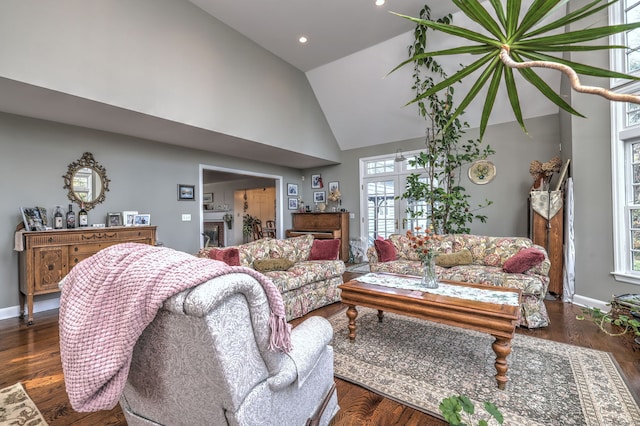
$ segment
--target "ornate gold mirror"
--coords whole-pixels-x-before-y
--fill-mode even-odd
[[[109,189],[109,180],[107,177],[105,168],[98,163],[90,152],[85,152],[79,160],[69,164],[67,173],[63,176],[64,180],[64,188],[68,190],[68,198],[73,202],[84,205],[85,210],[89,210],[105,200],[105,194]]]

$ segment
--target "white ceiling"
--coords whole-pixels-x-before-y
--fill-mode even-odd
[[[426,0],[389,0],[381,7],[375,6],[375,0],[327,0],[317,1],[295,0],[189,0],[205,11],[305,73],[340,148],[346,150],[424,137],[426,124],[418,115],[416,106],[404,106],[413,98],[412,85],[412,67],[407,66],[389,75],[391,70],[408,58],[408,46],[412,43],[415,24],[390,12],[417,17]],[[530,84],[519,84],[520,98],[529,100],[522,105],[524,118],[551,114],[559,111],[556,106],[533,91]],[[449,1],[429,1],[432,20],[452,12],[454,24],[481,30],[476,23],[470,21]],[[496,100],[490,124],[515,121],[506,94],[502,92]],[[482,91],[476,101],[467,108],[463,118],[472,127],[478,127],[484,97]],[[470,62],[471,55],[439,58],[437,59],[450,76],[462,65]],[[458,46],[459,39],[433,32],[429,44],[439,49]],[[545,70],[537,71],[555,90],[559,90],[560,74]],[[456,94],[466,93],[474,79],[470,78],[456,87]],[[308,36],[309,42],[302,45],[297,41],[300,35]],[[531,1],[524,0],[523,8]],[[459,103],[461,99],[456,97],[454,102]]]
[[[425,0],[389,0],[382,6],[375,6],[375,0],[322,0],[318,1],[298,0],[270,0],[266,1],[246,0],[190,0],[191,2],[269,51],[301,70],[305,72],[334,61],[377,44],[413,29],[414,25],[409,21],[391,14],[390,11],[416,17],[425,4]],[[450,1],[437,0],[429,2],[433,18],[438,18],[457,9]],[[305,35],[309,40],[304,46],[298,42],[300,35]]]

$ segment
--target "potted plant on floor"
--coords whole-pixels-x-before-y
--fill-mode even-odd
[[[465,188],[460,184],[462,167],[479,159],[483,159],[496,152],[488,145],[482,149],[480,139],[463,141],[462,138],[469,125],[455,117],[452,121],[453,88],[449,85],[441,96],[434,92],[426,96],[422,94],[431,91],[435,84],[434,77],[446,79],[446,75],[437,61],[423,54],[427,51],[427,26],[417,25],[414,31],[414,42],[409,48],[409,54],[412,58],[414,67],[412,89],[416,92],[416,96],[419,115],[427,121],[425,149],[408,162],[420,172],[410,174],[407,178],[404,193],[399,197],[409,201],[407,212],[411,218],[427,218],[430,226],[439,234],[458,233],[470,233],[469,224],[474,220],[486,221],[486,216],[474,212],[493,203],[488,200],[472,209],[469,202],[470,195],[465,192]],[[420,10],[420,19],[431,21],[429,5]],[[451,23],[451,14],[438,20],[439,23]]]

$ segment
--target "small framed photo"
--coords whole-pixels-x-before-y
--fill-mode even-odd
[[[317,175],[311,175],[311,188],[314,189],[318,189],[323,187],[322,180],[322,178],[320,174],[315,174]]]
[[[181,201],[195,201],[195,185],[191,185],[179,184],[177,186],[178,196],[178,200]]]
[[[202,199],[203,204],[209,203],[213,203],[214,198],[213,193],[205,193],[207,194],[203,194],[203,201]]]
[[[313,193],[314,199],[314,203],[322,203],[326,202],[326,195],[325,191],[314,191]]]
[[[150,214],[136,214],[134,217],[133,221],[133,225],[136,226],[143,226],[150,225]]]
[[[335,181],[333,182],[329,182],[329,189],[328,187],[329,192],[333,192],[337,190],[339,190],[339,182]]]
[[[123,211],[122,214],[122,224],[125,226],[133,226],[134,224],[134,218],[138,213],[138,211]]]
[[[25,228],[28,231],[40,231],[46,229],[46,222],[42,216],[42,208],[34,207],[21,207],[20,210]]]
[[[298,202],[297,198],[288,198],[288,209],[291,210],[297,210],[298,208]]]
[[[287,185],[287,192],[288,196],[292,196],[297,197],[298,195],[298,186],[297,184],[289,183]]]
[[[122,226],[122,214],[119,212],[109,212],[108,214],[107,212],[106,226],[109,227]]]

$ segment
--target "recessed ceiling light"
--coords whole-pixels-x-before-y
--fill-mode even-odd
[[[380,6],[384,5],[385,4],[385,0],[376,0],[375,5]]]
[[[299,42],[303,44],[307,42],[308,41],[307,37],[303,36],[299,37]]]

